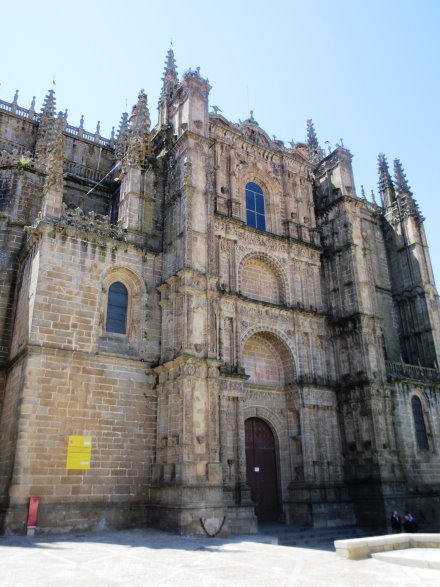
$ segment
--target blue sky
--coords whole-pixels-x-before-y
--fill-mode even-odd
[[[436,0],[381,0],[328,2],[323,0],[219,1],[169,0],[165,3],[135,0],[77,0],[69,4],[47,0],[22,0],[18,6],[8,2],[1,8],[3,56],[0,67],[0,99],[11,101],[16,89],[20,90],[18,104],[28,108],[34,94],[39,108],[54,76],[58,110],[69,110],[68,123],[76,125],[84,113],[86,130],[94,131],[99,119],[103,136],[109,136],[112,126],[118,126],[121,113],[135,102],[141,87],[148,93],[152,122],[157,120],[156,110],[166,52],[173,41],[179,74],[199,66],[212,85],[211,103],[220,107],[224,116],[234,122],[247,118],[251,108],[257,121],[269,134],[285,141],[304,141],[306,137],[306,120],[312,117],[320,142],[335,145],[341,138],[354,155],[353,163],[358,194],[362,183],[369,195],[371,188],[377,193],[377,154],[384,151],[391,166],[394,158],[400,158],[415,196],[426,219],[425,225],[437,282],[440,287],[440,202],[437,190],[437,171],[439,167],[440,105],[439,61],[440,57],[440,3]]]

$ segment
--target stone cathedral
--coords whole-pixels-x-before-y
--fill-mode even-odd
[[[172,49],[166,59],[157,125],[152,129],[146,95],[142,89],[130,115],[124,112],[117,132],[109,140],[94,132],[68,124],[67,113],[57,113],[53,88],[40,109],[18,106],[18,91],[12,102],[0,101],[0,526],[3,533],[22,533],[26,527],[30,497],[38,497],[38,531],[150,526],[187,534],[253,533],[264,523],[320,527],[344,525],[385,526],[391,510],[412,511],[423,528],[440,524],[440,337],[439,306],[421,214],[399,159],[391,172],[385,155],[379,155],[379,203],[356,191],[349,150],[341,144],[328,154],[321,149],[312,121],[307,122],[307,142],[272,141],[253,116],[234,124],[209,102],[210,85],[197,68],[179,78]]]

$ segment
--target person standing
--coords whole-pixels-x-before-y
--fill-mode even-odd
[[[417,532],[418,528],[417,524],[414,517],[413,517],[411,513],[407,513],[404,518],[403,527],[404,525],[404,531],[408,533],[413,533]]]
[[[396,532],[401,532],[402,526],[402,521],[400,516],[397,511],[392,512],[391,521],[391,527],[393,532],[398,533]]]

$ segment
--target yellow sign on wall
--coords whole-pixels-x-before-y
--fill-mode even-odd
[[[90,468],[91,454],[92,440],[90,436],[69,436],[67,454],[66,470],[84,470]]]

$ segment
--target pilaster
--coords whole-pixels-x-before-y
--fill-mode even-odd
[[[182,356],[156,368],[158,379],[157,392],[158,400],[157,451],[153,472],[153,481],[151,489],[151,522],[160,527],[182,533],[205,534],[227,533],[228,524],[223,503],[223,488],[219,449],[218,362],[209,360],[201,360]]]

